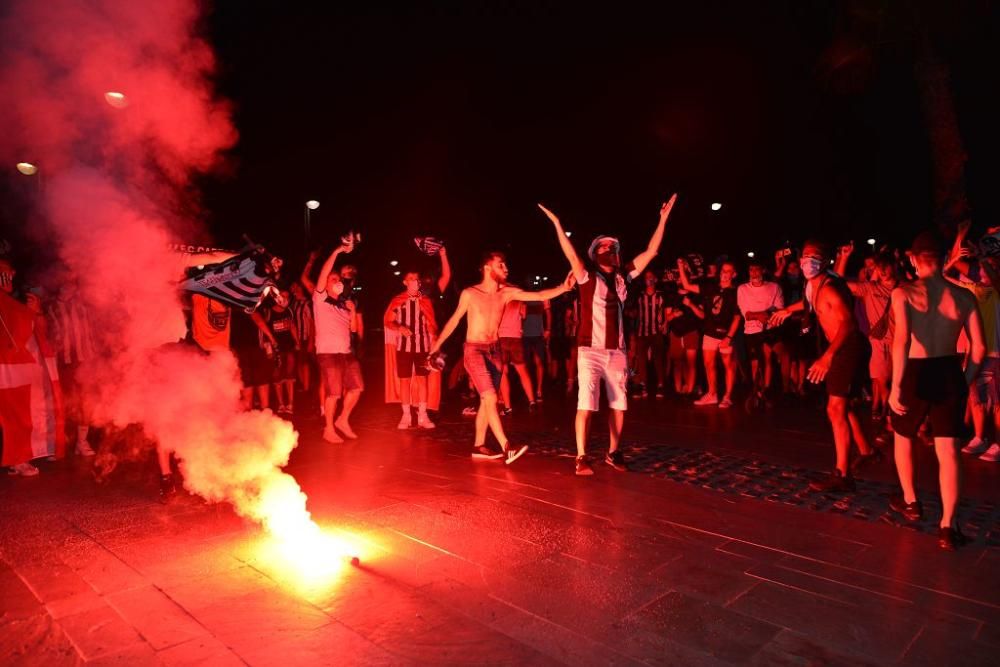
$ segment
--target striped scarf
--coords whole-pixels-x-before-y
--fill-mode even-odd
[[[245,252],[221,263],[208,265],[200,269],[193,270],[181,284],[182,288],[242,309],[248,313],[253,313],[267,295],[279,295],[278,290],[273,280],[268,274],[265,268],[272,257],[257,248]]]

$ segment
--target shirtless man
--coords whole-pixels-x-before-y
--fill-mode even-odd
[[[571,274],[561,286],[537,292],[530,292],[505,285],[508,273],[503,252],[487,252],[480,262],[481,282],[462,291],[456,311],[445,325],[428,353],[430,357],[435,356],[463,318],[467,314],[467,331],[464,349],[464,365],[480,397],[480,406],[476,415],[473,459],[484,460],[505,459],[506,464],[511,464],[527,451],[528,445],[512,446],[505,435],[497,406],[497,391],[500,383],[502,362],[500,355],[498,328],[506,305],[512,301],[546,301],[571,290],[575,282]],[[497,454],[484,445],[488,426],[500,444],[502,453]]]
[[[836,454],[836,465],[829,477],[809,484],[811,490],[827,492],[854,492],[855,484],[852,472],[868,462],[881,459],[881,453],[869,445],[859,417],[852,404],[852,399],[858,399],[865,380],[865,368],[870,356],[870,349],[866,338],[859,330],[850,302],[851,295],[843,280],[827,270],[827,254],[822,243],[808,240],[804,245],[800,262],[802,272],[807,281],[804,300],[775,312],[770,320],[772,326],[781,325],[792,313],[804,310],[807,302],[812,308],[829,343],[828,350],[809,367],[807,378],[815,384],[825,381],[828,396],[827,413],[833,432]],[[849,465],[851,439],[852,435],[861,453],[853,465]]]
[[[957,438],[964,428],[964,415],[968,389],[978,376],[986,350],[984,329],[975,298],[970,292],[948,282],[941,274],[943,249],[931,233],[925,231],[915,239],[908,254],[917,275],[917,281],[896,288],[891,295],[895,326],[892,350],[893,358],[892,385],[888,401],[892,412],[891,422],[895,433],[895,461],[903,494],[891,498],[889,507],[913,522],[923,516],[922,506],[915,493],[912,454],[912,441],[925,417],[929,415],[939,467],[939,478],[942,508],[938,542],[942,549],[953,550],[966,541],[956,524],[955,513],[959,498],[961,469]],[[957,341],[963,328],[971,344],[968,361],[963,373],[962,355],[957,353]]]

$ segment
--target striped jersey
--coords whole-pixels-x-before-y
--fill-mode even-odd
[[[397,351],[412,353],[427,353],[431,346],[431,330],[433,326],[433,321],[428,319],[428,310],[432,311],[432,306],[425,296],[419,295],[411,297],[405,295],[395,298],[389,307],[396,323],[409,329],[413,335],[409,336],[399,336],[396,345]]]
[[[580,295],[580,316],[577,336],[578,346],[601,349],[624,350],[625,346],[623,311],[623,305],[627,295],[627,283],[635,277],[636,272],[630,265],[624,274],[619,269],[607,274],[597,269],[588,270],[582,280],[578,280]]]
[[[94,356],[94,344],[93,333],[89,314],[86,307],[77,300],[72,299],[66,301],[56,300],[52,305],[50,311],[53,333],[52,337],[57,351],[57,357],[60,362],[67,364],[73,364],[88,360]]]
[[[636,333],[640,336],[652,336],[661,334],[663,330],[665,300],[662,294],[656,290],[652,295],[644,291],[640,296],[637,302],[638,316]]]
[[[301,342],[304,346],[313,339],[314,329],[314,321],[312,311],[311,302],[304,300],[291,300],[290,307],[299,336]]]

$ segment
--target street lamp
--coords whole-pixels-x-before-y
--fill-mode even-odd
[[[753,251],[749,251],[748,253],[747,251],[747,257],[752,259],[753,257],[754,259],[755,254]]]
[[[35,175],[38,171],[38,167],[32,163],[26,162],[18,162],[16,165],[16,169],[22,174],[28,176]]]
[[[867,239],[867,244],[874,247],[876,244],[876,239],[872,238],[868,238],[870,239]]]
[[[390,266],[395,267],[399,264],[398,260],[392,260],[389,262]]]
[[[711,204],[711,210],[713,211],[717,211],[721,210],[722,206],[722,204],[718,202],[715,202]]]
[[[311,211],[318,209],[320,205],[320,202],[316,200],[309,200],[305,202],[304,213],[304,240],[307,247],[309,246],[311,231],[311,216],[310,218]]]
[[[129,102],[128,99],[124,93],[116,91],[109,91],[104,94],[105,101],[111,106],[115,108],[120,109],[127,107]]]

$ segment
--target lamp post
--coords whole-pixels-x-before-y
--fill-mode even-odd
[[[320,202],[316,200],[309,200],[305,202],[304,211],[304,241],[307,248],[308,249],[311,231],[311,211],[318,209],[320,205]]]
[[[31,177],[32,176],[37,176],[38,182],[37,180],[38,192],[42,193],[42,174],[38,166],[29,162],[17,162],[16,167],[17,171],[23,175]]]

